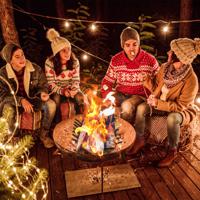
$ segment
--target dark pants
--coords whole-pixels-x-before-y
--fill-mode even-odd
[[[143,102],[144,102],[145,98],[141,96],[137,95],[126,95],[122,93],[118,92],[115,94],[116,102],[116,106],[120,106],[121,108],[121,115],[120,117],[129,122],[132,124],[133,124],[137,107],[137,106]]]

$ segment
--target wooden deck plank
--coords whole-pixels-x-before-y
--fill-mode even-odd
[[[70,200],[138,200],[152,200],[167,199],[171,200],[175,199],[180,200],[180,199],[187,200],[198,200],[200,195],[200,168],[199,163],[200,161],[198,157],[200,154],[200,150],[197,149],[183,153],[180,153],[180,157],[170,168],[160,169],[156,169],[152,167],[147,167],[136,170],[136,174],[141,184],[141,188],[136,188],[123,191],[112,192],[108,193],[104,193],[102,198],[101,194],[86,196],[82,197],[70,198]],[[83,168],[95,167],[90,163],[88,164],[78,160],[70,156],[66,155],[53,155],[55,148],[48,150],[44,148],[42,144],[36,144],[31,151],[31,156],[35,156],[38,160],[39,167],[46,168],[48,169],[50,178],[48,200],[67,200],[67,194],[64,174],[65,170],[73,170]]]
[[[195,147],[193,147],[191,151],[195,157],[199,160],[200,160],[200,149],[199,149]]]
[[[54,156],[55,148],[51,148],[53,149],[49,149],[49,154],[50,160],[49,164],[50,168],[49,167],[50,175],[52,196],[52,200],[65,200],[67,196],[65,184],[65,180],[64,173],[62,166],[62,161],[61,156],[55,155]]]
[[[102,197],[101,193],[99,196],[98,194],[98,199],[99,199],[102,200],[100,199],[107,200],[114,200],[114,198],[112,194],[113,193],[104,193]]]
[[[137,176],[141,185],[141,190],[145,199],[152,200],[160,200],[160,197],[159,196],[153,187],[151,183],[147,178],[143,170],[141,169],[142,170],[137,170],[136,173]]]
[[[196,156],[195,157],[193,153],[190,152],[192,151],[188,151],[188,152],[181,153],[182,156],[193,166],[196,171],[200,174],[200,160],[197,159]]]
[[[183,171],[184,171],[186,175],[187,173],[187,175],[198,188],[199,190],[200,188],[200,182],[199,173],[191,166],[189,162],[188,163],[186,159],[185,161],[185,159],[182,155],[182,159],[179,159],[181,160],[177,163],[182,170]]]
[[[138,188],[134,188],[136,189],[127,190],[127,194],[128,194],[130,200],[145,200],[145,198],[142,193],[142,191]]]
[[[114,199],[117,200],[123,200],[121,199],[125,200],[129,200],[129,196],[127,195],[126,191],[115,191],[117,192],[113,192]]]
[[[173,194],[167,186],[163,181],[159,174],[157,172],[153,167],[146,167],[144,170],[145,174],[148,178],[157,192],[161,198],[167,200],[167,199],[170,200],[175,200],[175,198]]]
[[[45,147],[44,149],[43,143],[42,145],[40,141],[37,141],[35,145],[36,147],[36,154],[38,163],[38,167],[43,168],[45,168],[49,173],[49,162],[48,151]],[[51,200],[52,199],[52,195],[51,190],[48,191],[47,200]],[[48,187],[51,188],[52,186],[50,181],[48,181]],[[40,192],[37,196],[38,196],[38,199],[42,199],[41,198]],[[51,177],[50,173],[49,176],[50,177]]]
[[[178,165],[179,164],[174,163],[170,168],[169,166],[169,169],[176,179],[182,186],[187,192],[192,199],[195,200],[199,200],[200,192],[193,182],[190,179],[182,170]]]
[[[187,192],[184,189],[179,183],[176,179],[171,173],[168,168],[164,168],[162,169],[157,169],[158,172],[167,185],[176,197],[176,199],[180,199],[189,200],[191,199]]]

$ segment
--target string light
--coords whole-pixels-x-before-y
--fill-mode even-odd
[[[135,22],[119,21],[98,21],[78,19],[66,19],[69,21],[72,22],[80,22],[91,23],[108,24],[140,24],[140,22]],[[12,7],[8,7],[10,8],[19,12],[20,12],[24,14],[36,16],[49,19],[60,20],[64,21],[66,20],[65,18],[56,17],[44,15],[39,14],[31,12],[28,12],[20,8],[21,9],[19,9]],[[200,19],[195,19],[193,20],[175,20],[171,21],[172,24],[183,23],[189,23],[196,22],[200,22]],[[156,20],[149,23],[158,23],[162,22],[164,23],[168,23],[167,21],[159,19],[160,20]]]
[[[65,21],[64,26],[67,28],[71,27],[70,26],[70,22],[69,21]]]
[[[87,54],[83,54],[82,57],[83,60],[86,61],[89,59],[88,55]]]
[[[0,144],[0,161],[4,164],[0,166],[0,171],[3,173],[0,173],[0,178],[1,182],[5,187],[9,188],[10,192],[13,194],[19,195],[20,193],[22,199],[33,200],[37,199],[36,193],[41,190],[43,195],[42,200],[44,200],[48,193],[47,171],[43,169],[40,169],[35,166],[36,162],[35,159],[28,159],[29,155],[29,152],[27,147],[31,147],[33,143],[32,137],[28,136],[23,137],[16,145],[10,142],[14,135],[16,129],[18,125],[19,113],[18,113],[16,97],[11,87],[10,83],[1,76],[0,75],[0,79],[5,82],[8,86],[12,95],[13,95],[14,101],[16,108],[16,113],[17,121],[15,124],[16,126],[13,132],[11,132],[11,135],[8,135],[8,130],[10,134],[10,132],[8,128],[8,124],[5,118],[0,118],[0,123],[2,127],[0,138],[1,143]],[[22,170],[25,166],[26,173]],[[24,183],[27,179],[26,184]]]
[[[162,31],[165,33],[169,32],[169,27],[170,26],[166,25],[162,27]]]
[[[90,26],[90,30],[93,32],[95,32],[97,29],[97,27],[95,23],[92,23]]]

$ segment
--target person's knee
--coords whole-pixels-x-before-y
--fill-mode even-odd
[[[140,103],[137,107],[137,115],[139,115],[143,117],[147,115],[149,112],[149,106],[147,104],[143,103],[141,105]]]
[[[48,109],[49,114],[51,115],[55,113],[56,109],[56,103],[52,100],[50,99],[46,102],[45,103]]]
[[[130,102],[126,101],[122,103],[121,108],[121,117],[126,120],[130,122],[132,121],[134,113],[133,112],[132,104]]]
[[[173,126],[179,124],[181,124],[180,114],[178,113],[170,113],[167,118],[167,122],[168,126]]]
[[[135,110],[135,106],[131,104],[131,101],[130,103],[127,99],[126,101],[124,101],[121,105],[122,112],[125,113],[130,114],[134,112]]]

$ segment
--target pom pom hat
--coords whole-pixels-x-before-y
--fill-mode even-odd
[[[200,54],[200,40],[199,38],[195,38],[194,40],[187,38],[178,38],[180,39],[175,39],[171,41],[170,45],[171,49],[176,55],[180,61],[184,64],[191,64],[198,54]]]
[[[52,28],[47,31],[47,35],[46,35],[48,40],[51,42],[51,46],[52,50],[54,56],[61,50],[66,47],[70,48],[71,50],[71,45],[69,41],[65,38],[60,36],[60,34],[53,28]]]

